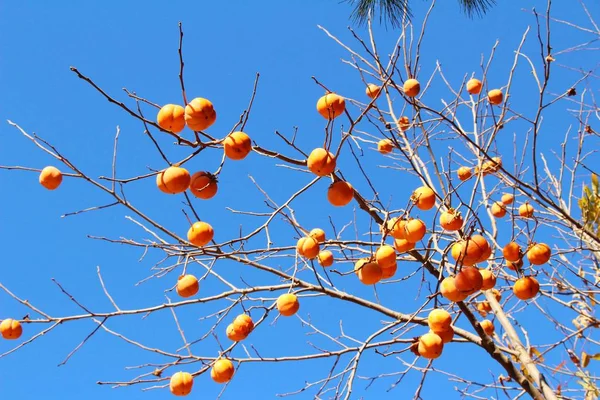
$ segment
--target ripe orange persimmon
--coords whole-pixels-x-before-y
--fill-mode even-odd
[[[534,265],[542,265],[546,263],[550,260],[551,256],[551,249],[547,244],[543,243],[539,243],[531,245],[527,251],[526,255],[529,262]]]
[[[379,141],[377,145],[378,151],[382,154],[388,154],[392,152],[394,148],[394,144],[391,139],[386,138]]]
[[[414,97],[418,95],[420,91],[420,84],[418,80],[410,78],[412,79],[407,79],[404,83],[403,88],[405,95],[409,97]]]
[[[435,204],[436,199],[434,191],[430,188],[426,186],[423,186],[418,188],[414,191],[411,196],[411,200],[415,203],[415,206],[421,210],[430,210]]]
[[[174,194],[181,193],[188,189],[191,181],[191,177],[188,171],[184,168],[176,166],[171,166],[157,174],[156,181],[157,186],[163,193]]]
[[[386,229],[389,234],[396,239],[405,239],[405,232],[404,227],[407,221],[398,217],[393,217],[387,221],[386,225]]]
[[[157,124],[163,129],[169,132],[176,133],[180,133],[185,127],[185,111],[183,107],[179,105],[171,104],[165,104],[159,111],[157,115]]]
[[[296,248],[298,254],[302,256],[304,256],[302,248],[305,241],[306,241],[307,237],[302,237],[297,241]]]
[[[305,258],[310,259],[315,259],[318,255],[320,251],[320,249],[319,242],[313,237],[306,237],[302,245],[302,254]]]
[[[309,232],[308,236],[315,238],[319,243],[323,243],[326,239],[326,236],[324,230],[319,228],[314,228]]]
[[[43,168],[39,176],[39,183],[45,188],[49,190],[54,190],[59,187],[63,180],[63,176],[59,169],[53,166],[48,166]]]
[[[198,97],[193,99],[185,108],[185,121],[189,128],[195,131],[203,131],[215,123],[217,115],[212,102],[206,99]]]
[[[397,263],[394,263],[384,268],[381,268],[382,272],[382,279],[387,279],[392,278],[395,274],[397,270]]]
[[[504,258],[508,261],[516,262],[522,258],[522,254],[521,247],[515,242],[511,242],[504,246],[503,250],[503,254]]]
[[[435,333],[446,331],[451,329],[452,318],[449,312],[445,310],[441,309],[433,309],[429,314],[427,319],[429,328]]]
[[[370,285],[375,284],[382,279],[382,269],[377,262],[372,261],[367,258],[358,260],[355,264],[354,270],[359,279],[363,284]]]
[[[485,333],[489,336],[493,336],[495,329],[494,325],[492,322],[492,321],[486,319],[486,320],[481,321],[480,324]]]
[[[412,219],[407,221],[404,225],[404,238],[412,243],[416,243],[421,240],[425,236],[426,232],[426,226],[424,222],[419,219]]]
[[[223,143],[225,155],[232,160],[242,160],[248,156],[252,149],[252,142],[250,138],[246,133],[239,131],[230,134],[224,139]]]
[[[315,148],[310,154],[307,160],[307,166],[309,170],[313,173],[318,176],[325,176],[330,174],[335,171],[336,165],[336,160],[333,154],[327,151],[323,148]]]
[[[538,282],[536,278],[530,276],[526,276],[519,279],[514,283],[513,287],[513,291],[516,297],[522,300],[527,300],[531,299],[536,296],[539,291],[540,287]]]
[[[532,218],[534,213],[534,209],[532,205],[526,202],[519,207],[518,212],[519,210],[519,215],[524,218]]]
[[[375,258],[377,262],[381,268],[387,268],[391,266],[396,263],[396,253],[393,247],[388,245],[384,245],[379,247],[375,254]]]
[[[467,83],[466,87],[469,94],[473,95],[477,95],[481,92],[482,88],[482,82],[475,78],[471,78]]]
[[[501,90],[497,89],[493,89],[488,92],[488,101],[493,105],[498,105],[502,103],[503,101],[503,93]]]
[[[504,193],[501,198],[501,202],[505,205],[509,205],[513,203],[514,199],[514,195],[513,195],[509,193]]]
[[[470,266],[487,259],[491,254],[491,247],[485,238],[480,235],[473,235],[472,237],[455,243],[452,247],[451,254],[457,262],[462,261],[462,264],[466,266]]]
[[[184,396],[188,395],[191,391],[193,386],[193,378],[191,374],[187,372],[177,372],[170,378],[170,382],[169,387],[171,393],[176,396]]]
[[[323,267],[329,267],[333,264],[334,260],[333,254],[332,252],[327,250],[323,250],[322,252],[321,250],[317,256],[318,263]]]
[[[281,315],[286,316],[291,316],[295,314],[299,309],[300,305],[299,301],[296,295],[289,293],[283,294],[278,297],[276,305],[278,310]]]
[[[230,381],[235,371],[233,364],[230,360],[226,359],[218,359],[213,365],[211,372],[211,378],[217,383],[225,383]]]
[[[490,312],[491,312],[492,309],[491,306],[488,301],[484,301],[477,303],[476,307],[479,312],[485,315]]]
[[[479,271],[481,275],[483,280],[483,284],[482,285],[481,290],[486,290],[491,289],[495,286],[496,282],[496,278],[490,269],[479,269]]]
[[[442,228],[448,231],[456,231],[462,228],[464,223],[461,213],[451,208],[451,209],[441,213],[440,216],[439,221]]]
[[[10,318],[3,320],[0,324],[0,335],[5,339],[12,340],[16,340],[22,335],[23,329],[19,321]]]
[[[215,196],[217,192],[218,188],[217,181],[214,175],[209,172],[204,171],[194,173],[191,177],[189,188],[190,191],[195,197],[206,200],[211,198]]]
[[[399,127],[402,131],[405,131],[409,129],[410,125],[410,119],[406,116],[401,116],[398,120],[397,122]]]
[[[318,112],[325,118],[331,120],[339,116],[344,112],[345,108],[345,102],[344,98],[334,93],[329,93],[319,98],[316,107]]]
[[[202,221],[198,221],[193,224],[189,229],[187,235],[188,241],[196,246],[201,247],[207,244],[213,239],[214,235],[214,231],[211,225],[207,223]]]
[[[426,333],[419,338],[418,345],[418,353],[423,357],[429,359],[434,359],[439,357],[443,351],[443,347],[444,343],[441,337],[435,333]]]
[[[497,201],[492,204],[491,208],[491,212],[493,216],[497,218],[501,218],[505,216],[507,211],[502,202],[498,201]]]
[[[354,190],[351,184],[345,181],[336,181],[331,184],[328,189],[327,196],[328,201],[334,206],[340,207],[346,205],[350,203],[354,197]]]
[[[454,302],[463,301],[468,295],[459,291],[456,287],[455,281],[456,281],[454,276],[445,277],[442,281],[440,285],[440,291],[443,297],[449,300]]]
[[[506,264],[509,269],[513,271],[520,271],[523,266],[523,261],[524,260],[520,259],[517,261],[507,261],[507,263]]]
[[[449,330],[438,332],[434,332],[430,330],[430,333],[433,333],[439,336],[444,344],[447,343],[451,342],[454,336],[454,330],[451,328],[447,329]]]
[[[466,266],[456,275],[455,280],[455,285],[458,291],[465,293],[469,295],[474,293],[481,289],[483,285],[483,278],[478,269],[474,267]]]
[[[195,295],[199,290],[199,284],[198,280],[195,276],[190,274],[179,276],[176,287],[176,291],[178,295],[184,298],[190,297]]]
[[[377,97],[379,94],[381,90],[381,87],[375,84],[371,83],[370,82],[367,86],[366,91],[366,95],[370,98],[372,99]]]
[[[415,248],[416,243],[410,242],[408,240],[404,239],[394,239],[394,246],[397,251],[401,253],[406,252]]]
[[[464,181],[465,181],[471,178],[472,174],[471,168],[463,166],[464,167],[460,167],[457,171],[457,173],[459,180]]]
[[[254,324],[250,316],[246,314],[241,314],[236,317],[232,323],[228,325],[226,330],[226,334],[230,340],[235,341],[241,341],[247,338],[247,337],[251,332],[254,328]]]

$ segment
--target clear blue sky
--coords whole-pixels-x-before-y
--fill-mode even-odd
[[[284,149],[274,134],[275,129],[289,136],[296,125],[302,149],[309,150],[321,143],[325,122],[315,111],[315,101],[323,92],[311,79],[312,75],[345,96],[363,98],[364,87],[356,71],[341,62],[347,53],[316,27],[320,24],[349,43],[353,41],[348,31],[350,7],[335,0],[289,1],[151,2],[97,2],[6,1],[0,5],[0,121],[9,119],[50,141],[92,176],[110,175],[113,133],[120,126],[119,176],[128,177],[164,167],[138,122],[102,98],[68,69],[74,66],[120,100],[127,101],[123,86],[157,103],[181,103],[177,57],[178,21],[182,21],[185,33],[186,85],[188,98],[199,96],[211,99],[218,111],[218,122],[209,130],[218,137],[228,131],[248,102],[256,72],[262,74],[257,97],[247,131],[255,141],[268,148]],[[96,311],[112,310],[98,283],[95,267],[100,266],[107,286],[122,309],[130,309],[160,304],[177,273],[135,287],[162,255],[153,252],[140,262],[141,251],[88,239],[85,235],[146,239],[145,233],[123,217],[132,213],[119,208],[60,219],[61,214],[109,202],[108,198],[82,182],[67,178],[59,191],[49,192],[38,186],[36,173],[1,171],[0,180],[4,195],[0,197],[0,242],[3,250],[0,283],[54,316],[81,312],[49,280],[54,277],[86,306]],[[64,366],[56,366],[95,327],[91,321],[70,323],[0,361],[0,389],[6,398],[162,399],[170,396],[167,389],[142,392],[142,385],[118,389],[95,385],[95,381],[126,381],[138,373],[124,367],[163,361],[160,357],[139,350],[101,331]],[[439,59],[447,77],[456,87],[466,74],[478,71],[482,54],[487,55],[497,38],[501,42],[489,77],[502,87],[513,60],[513,52],[532,16],[521,7],[544,9],[544,1],[502,1],[486,18],[469,20],[460,11],[456,1],[440,1],[434,12],[423,47],[422,73],[428,77]],[[228,163],[220,179],[221,191],[213,201],[196,203],[204,216],[217,228],[216,241],[234,236],[242,223],[250,229],[257,221],[230,215],[224,208],[265,211],[262,198],[246,176],[251,175],[279,202],[310,179],[307,175],[275,167],[275,162],[252,153],[245,162]],[[263,399],[302,388],[304,381],[326,376],[331,365],[330,361],[295,364],[245,364],[221,398]],[[305,354],[313,350],[306,343],[334,347],[319,337],[305,335],[307,331],[295,317],[263,325],[249,339],[262,356]],[[362,340],[379,327],[380,316],[335,302],[313,299],[305,301],[299,315],[334,333],[341,318],[348,333]],[[107,326],[148,345],[175,351],[182,343],[169,312],[161,312],[144,319],[136,316],[111,320]],[[150,180],[127,186],[129,199],[173,230],[185,230],[186,221],[181,217],[181,198],[160,195]],[[4,122],[0,123],[0,164],[40,168],[54,162]],[[326,202],[324,192],[328,184],[323,180],[296,206],[302,225],[327,227],[329,214],[340,227],[352,219],[353,208],[333,209]],[[364,391],[367,381],[358,381],[356,398],[407,398],[412,395],[420,375],[408,375],[401,389],[385,392],[395,379],[377,380],[369,391]],[[379,289],[382,302],[400,311],[411,312],[420,274],[412,280]],[[412,189],[405,177],[381,169],[377,181],[393,182],[381,194],[401,207]],[[207,322],[197,319],[215,308],[201,306],[182,309],[177,313],[189,339],[206,330]],[[454,370],[477,380],[501,373],[479,350],[468,352],[471,367]],[[373,355],[366,357],[359,376],[389,373],[404,368],[394,357],[382,358]],[[196,379],[194,393],[199,398],[215,398],[222,388],[204,375]],[[28,311],[0,292],[0,318],[21,317]],[[432,374],[424,398],[449,391],[456,385],[442,376]],[[191,169],[216,170],[222,153],[213,151],[195,160]],[[377,28],[381,54],[391,53],[398,32]],[[581,9],[556,1],[557,14],[566,20],[583,21]],[[465,357],[466,345],[452,345],[435,365],[449,368],[449,360]],[[343,289],[373,299],[373,292],[349,277],[340,284]],[[554,42],[557,50],[582,42],[573,31],[564,31]],[[280,225],[272,232],[278,245],[296,243],[291,230]],[[219,346],[211,336],[193,350],[200,355],[216,355]],[[429,2],[413,1],[415,18],[420,21]],[[515,92],[532,88],[524,67]],[[202,284],[201,295],[217,293],[221,288],[209,281]],[[430,97],[450,97],[438,79]],[[239,276],[240,266],[223,263],[224,275]],[[561,137],[569,123],[557,120],[552,138]],[[551,88],[557,94],[567,88],[575,73]],[[530,90],[528,97],[516,97],[514,103],[525,107],[536,98]],[[584,54],[570,59],[570,65],[589,67]],[[185,153],[168,145],[170,159],[181,158]],[[526,49],[538,57],[533,31]],[[42,327],[26,325],[23,338],[30,337]],[[262,284],[261,274],[249,274],[252,284]],[[15,344],[0,340],[0,354]],[[366,188],[366,183],[357,178],[356,187]],[[600,8],[589,9],[598,16]],[[312,398],[304,393],[296,398]]]

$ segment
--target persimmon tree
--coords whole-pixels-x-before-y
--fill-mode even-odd
[[[377,399],[376,390],[404,390],[419,399],[435,375],[448,379],[461,396],[477,398],[598,398],[597,376],[590,367],[600,355],[596,331],[600,325],[593,313],[599,288],[598,183],[595,170],[598,112],[594,97],[597,74],[568,64],[573,52],[594,49],[588,42],[555,52],[551,29],[579,30],[597,42],[600,31],[582,2],[590,23],[584,27],[554,18],[549,0],[547,11],[531,13],[534,28],[526,30],[502,79],[491,76],[497,42],[477,67],[464,65],[464,79],[456,83],[446,78],[441,64],[427,69],[420,64],[422,43],[434,5],[422,19],[403,22],[396,45],[383,54],[369,24],[365,38],[351,30],[347,41],[321,27],[324,33],[348,52],[343,66],[356,70],[356,81],[348,83],[365,89],[362,98],[350,98],[343,87],[329,87],[326,76],[313,78],[322,95],[314,100],[322,121],[321,146],[309,149],[295,133],[254,134],[246,129],[261,89],[258,74],[246,108],[227,133],[210,129],[219,117],[219,105],[186,89],[182,25],[178,46],[181,104],[146,98],[142,92],[109,93],[92,77],[74,67],[71,71],[95,94],[109,101],[139,123],[159,160],[144,174],[131,176],[120,168],[119,129],[115,132],[112,166],[104,176],[94,176],[62,150],[17,122],[8,121],[35,149],[56,159],[52,166],[1,166],[5,169],[39,173],[39,183],[59,197],[62,187],[80,179],[109,201],[67,214],[71,217],[121,208],[144,238],[89,236],[96,240],[131,247],[151,273],[141,284],[157,280],[167,296],[164,302],[130,310],[118,305],[98,268],[99,285],[113,309],[90,309],[77,300],[77,292],[54,282],[80,312],[57,316],[0,283],[0,287],[14,302],[30,309],[27,316],[10,315],[10,307],[1,310],[2,359],[27,346],[35,346],[48,332],[67,331],[74,321],[92,321],[95,327],[65,356],[64,364],[97,335],[110,335],[152,355],[152,361],[128,371],[127,380],[99,381],[102,385],[168,390],[177,395],[193,394],[202,385],[226,384],[258,363],[281,363],[282,377],[298,363],[319,363],[323,376],[279,394],[351,399],[362,393]],[[232,219],[241,223],[238,234],[224,235],[219,222],[203,210],[203,202],[219,201],[220,179],[233,163],[245,163],[256,191],[264,200],[262,210],[228,209]],[[153,347],[112,327],[114,320],[137,322],[142,316],[169,312],[182,340],[178,350]],[[293,344],[281,354],[253,346],[253,340],[288,317],[298,321],[293,327],[312,339]],[[175,195],[182,203],[179,219],[164,219],[146,213],[144,200],[132,195],[141,185],[155,188],[155,202]],[[279,201],[251,176],[257,158],[269,160],[273,180],[288,179],[298,187]],[[573,121],[564,133],[543,124],[549,112]],[[474,368],[490,370],[489,379],[473,378],[459,364],[467,362]],[[326,224],[309,226],[297,208],[321,215]],[[309,206],[313,195],[328,199],[329,209]],[[514,85],[519,73],[532,84],[524,91]],[[357,329],[352,317],[357,311],[367,316]],[[144,261],[150,253],[161,259],[156,264]],[[513,101],[514,92],[527,97],[527,102]],[[435,86],[443,96],[429,96]],[[200,317],[203,324],[184,325]],[[525,52],[527,42],[538,52]],[[582,187],[591,180],[592,189]]]

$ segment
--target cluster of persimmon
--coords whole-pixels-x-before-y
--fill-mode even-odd
[[[334,261],[333,253],[328,250],[321,250],[320,247],[326,240],[325,232],[319,228],[315,228],[310,231],[307,236],[301,238],[297,241],[296,248],[298,254],[310,260],[317,259],[318,263],[323,267],[330,267]]]
[[[171,393],[177,396],[185,396],[191,393],[193,386],[193,375],[187,372],[177,372],[171,376],[169,386]],[[235,372],[235,368],[231,360],[224,358],[219,358],[213,363],[210,374],[212,380],[218,383],[226,383],[231,380]]]

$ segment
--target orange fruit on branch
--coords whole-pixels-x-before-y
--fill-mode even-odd
[[[522,258],[522,251],[520,246],[515,242],[511,242],[504,246],[503,250],[503,254],[504,258],[508,261],[516,262]]]
[[[217,115],[212,102],[206,99],[198,97],[193,99],[185,108],[185,121],[189,128],[195,131],[203,131],[215,123]]]
[[[418,219],[409,219],[404,225],[404,238],[410,242],[415,243],[419,242],[425,236],[426,232],[426,225],[422,220]]]
[[[526,255],[529,262],[534,265],[542,265],[546,263],[550,260],[551,256],[551,249],[547,244],[543,243],[539,243],[531,245],[527,251]]]
[[[394,148],[394,144],[391,139],[386,138],[379,141],[377,145],[378,151],[382,154],[388,154],[392,152]]]
[[[418,345],[418,353],[423,357],[429,359],[433,359],[438,358],[442,353],[444,344],[441,337],[435,333],[426,333],[419,338]]]
[[[190,274],[179,276],[176,287],[176,291],[180,297],[187,298],[193,296],[199,291],[199,284],[198,280],[195,276]]]
[[[423,186],[418,188],[412,193],[411,198],[417,208],[421,210],[430,210],[435,204],[436,199],[434,191],[430,188],[426,186]]]
[[[191,177],[189,188],[190,191],[195,197],[206,200],[211,198],[215,196],[218,190],[217,181],[214,175],[209,172],[204,171],[194,173]]]
[[[252,149],[252,143],[250,137],[246,133],[239,131],[230,134],[224,139],[223,143],[225,155],[232,160],[242,160],[248,156]]]
[[[481,81],[475,78],[471,78],[467,83],[466,87],[469,94],[474,95],[478,95],[481,91],[483,86]]]
[[[278,297],[276,304],[277,308],[279,312],[282,316],[292,316],[298,311],[300,306],[299,301],[296,295],[289,293],[283,294]]]
[[[363,284],[368,285],[372,285],[378,283],[382,278],[382,269],[378,263],[365,258],[358,260],[355,264],[354,270],[359,279]]]
[[[322,250],[324,251],[320,251],[317,257],[318,263],[323,267],[329,267],[333,264],[334,260],[333,254],[332,252],[327,250]]]
[[[519,207],[518,212],[519,210],[519,215],[524,218],[532,218],[534,214],[534,209],[532,205],[526,202]]]
[[[483,280],[483,284],[482,285],[481,290],[486,290],[491,289],[495,286],[496,282],[496,278],[490,269],[480,269],[479,271],[481,275]]]
[[[469,266],[465,266],[455,277],[455,285],[457,290],[468,295],[472,294],[478,291],[482,288],[483,284],[483,278],[481,274],[477,268]]]
[[[410,125],[410,120],[407,116],[403,116],[398,119],[397,123],[399,127],[402,131],[405,131],[409,129]]]
[[[513,203],[514,199],[514,195],[513,195],[509,193],[504,193],[501,198],[501,202],[505,205],[509,205]]]
[[[427,318],[429,328],[435,333],[446,331],[451,329],[452,318],[449,312],[445,310],[441,309],[433,309],[429,314]]]
[[[48,166],[43,168],[39,176],[39,183],[44,187],[49,190],[54,190],[58,188],[62,182],[63,176],[59,169],[53,166]]]
[[[450,209],[441,213],[439,218],[440,226],[447,231],[455,231],[460,230],[463,226],[464,222],[461,213],[453,209]]]
[[[443,297],[449,300],[454,302],[463,301],[468,295],[459,291],[456,287],[456,281],[455,277],[451,276],[443,279],[440,285],[440,291]]]
[[[191,391],[193,386],[193,378],[191,374],[187,372],[177,372],[170,378],[170,382],[169,387],[171,393],[176,396],[184,396],[188,395]]]
[[[188,171],[184,168],[176,166],[171,166],[162,171],[157,174],[156,181],[157,186],[163,193],[173,194],[182,193],[190,187],[191,177]]]
[[[188,241],[196,246],[201,247],[207,244],[213,239],[214,235],[214,231],[211,225],[207,223],[202,221],[198,221],[193,224],[189,229],[187,235]]]
[[[407,97],[414,97],[418,95],[421,89],[419,81],[411,78],[412,79],[408,79],[404,82],[403,89],[404,92]]]
[[[398,217],[393,217],[387,221],[385,230],[393,237],[396,239],[405,239],[405,232],[404,227],[407,221]]]
[[[463,166],[464,167],[460,167],[457,171],[457,175],[460,181],[465,181],[471,178],[472,174],[471,168]]]
[[[157,122],[158,126],[167,131],[176,134],[182,131],[185,127],[185,111],[183,107],[179,105],[171,104],[165,104],[159,111],[157,115]]]
[[[351,184],[345,181],[336,181],[329,186],[327,194],[327,198],[331,205],[339,207],[344,206],[350,203],[354,197],[354,190]]]
[[[4,319],[0,324],[0,334],[4,339],[11,340],[16,340],[22,335],[23,329],[19,321],[10,318],[8,319]]]
[[[539,283],[536,278],[530,276],[526,276],[519,279],[514,283],[513,287],[513,291],[516,297],[522,300],[527,300],[531,299],[536,296],[539,291],[540,287]]]
[[[498,105],[502,104],[503,100],[503,93],[501,90],[497,89],[493,89],[488,92],[488,101],[493,105]]]
[[[325,242],[326,238],[326,236],[324,230],[319,228],[315,228],[310,231],[308,236],[312,237],[316,239],[318,243],[322,243]]]
[[[480,324],[485,333],[489,336],[493,336],[495,329],[494,325],[492,322],[492,321],[486,319],[486,320],[481,321]]]
[[[339,116],[344,112],[345,108],[345,102],[344,98],[334,93],[329,93],[319,98],[316,107],[318,112],[325,118],[329,120],[333,120]]]
[[[394,246],[397,251],[401,253],[403,253],[411,250],[415,248],[416,243],[410,242],[408,240],[404,239],[394,239]]]
[[[318,255],[320,251],[320,249],[319,242],[313,237],[308,237],[303,241],[302,248],[302,254],[305,258],[310,259],[315,259]]]
[[[493,216],[497,218],[501,218],[505,216],[507,211],[502,202],[498,201],[497,201],[492,204],[491,208],[491,212]]]
[[[217,383],[225,383],[230,381],[235,371],[233,364],[230,360],[226,359],[218,359],[213,365],[211,372],[211,378]]]
[[[333,154],[323,148],[315,148],[310,154],[307,160],[307,166],[310,171],[314,174],[318,176],[325,176],[330,174],[334,172],[336,167],[336,160]]]
[[[393,247],[388,245],[383,245],[376,251],[375,258],[377,262],[381,268],[387,268],[391,266],[396,264],[396,253]]]
[[[381,91],[382,88],[376,84],[370,83],[367,85],[366,91],[366,95],[370,98],[372,99],[377,97]]]

